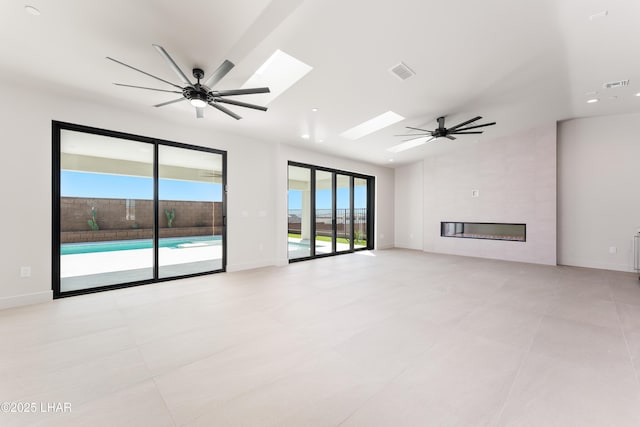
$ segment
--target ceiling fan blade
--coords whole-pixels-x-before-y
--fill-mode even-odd
[[[414,127],[406,126],[406,128],[414,130],[422,131],[423,132],[427,132],[431,133],[433,131],[431,131],[424,129]]]
[[[153,44],[152,46],[163,56],[173,70],[186,85],[192,86],[192,84],[187,77],[164,48],[159,45]]]
[[[444,117],[439,117],[437,118],[438,128],[440,129],[444,129],[444,127],[445,117],[443,116]]]
[[[175,91],[158,89],[154,88],[144,87],[132,85],[116,83],[113,84],[115,85],[125,87],[135,88],[149,90],[162,92],[171,93],[181,94],[183,92],[179,91]]]
[[[196,107],[196,117],[199,118],[204,118],[204,108]]]
[[[480,116],[478,116],[474,118],[458,124],[448,129],[451,131],[451,130],[455,130],[464,126],[468,124],[476,121],[482,119],[482,117]]]
[[[209,102],[209,105],[221,111],[237,120],[241,120],[241,116],[240,116],[228,109],[224,107],[219,105],[215,102]]]
[[[468,132],[458,131],[455,131],[451,132],[447,132],[450,134],[463,134],[461,135],[470,134],[481,134],[484,132],[482,131],[474,131]]]
[[[450,135],[446,135],[445,137],[451,140],[455,140],[458,139]]]
[[[266,93],[270,93],[270,90],[267,86],[262,88],[240,89],[231,90],[213,91],[212,94],[217,97],[220,96],[225,96],[244,95],[251,94]]]
[[[153,75],[134,67],[129,65],[110,57],[105,58],[110,60],[126,67],[132,69],[148,76],[163,82],[182,90],[183,88],[179,86],[168,81]]]
[[[427,132],[429,133],[417,134],[419,133],[407,134],[403,134],[393,135],[398,137],[411,136],[426,136],[431,135],[431,132]]]
[[[243,102],[230,99],[225,99],[219,98],[221,99],[217,99],[213,102],[218,102],[223,103],[249,108],[263,111],[267,111],[267,107],[257,105]]]
[[[462,129],[459,128],[455,130],[461,130],[461,131],[478,128],[482,127],[491,126],[496,124],[496,122],[492,122],[490,123],[477,125],[473,126],[469,126]]]
[[[205,82],[204,85],[210,88],[220,81],[234,66],[234,65],[231,61],[225,60],[209,77]]]
[[[183,97],[178,99],[177,99],[170,101],[169,101],[155,105],[153,106],[156,107],[160,107],[174,103],[187,100]]]

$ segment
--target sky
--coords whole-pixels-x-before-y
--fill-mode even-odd
[[[68,171],[61,171],[61,196],[70,197],[113,198],[147,200],[153,199],[153,180],[150,178]],[[195,201],[222,201],[222,184],[177,180],[159,179],[159,200]]]
[[[330,188],[325,190],[318,190],[316,193],[316,209],[331,209],[331,192]],[[302,209],[302,191],[296,190],[288,190],[288,209]],[[366,208],[366,186],[358,186],[354,188],[354,208]],[[336,194],[337,208],[349,208],[349,188],[338,188]]]
[[[113,198],[148,200],[153,199],[153,180],[150,178],[69,171],[61,171],[61,196],[68,197]],[[164,200],[197,201],[222,201],[222,184],[177,180],[159,179],[159,199]],[[331,189],[316,191],[316,209],[331,209]],[[302,209],[302,191],[288,190],[288,209]],[[366,208],[366,186],[357,186],[354,190],[354,208]],[[337,208],[349,208],[349,188],[339,188],[336,193],[337,203]]]

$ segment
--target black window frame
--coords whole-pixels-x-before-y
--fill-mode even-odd
[[[333,219],[332,234],[332,253],[315,254],[315,244],[310,244],[310,256],[289,259],[287,249],[287,256],[289,263],[297,262],[339,255],[350,254],[359,251],[373,250],[375,247],[374,235],[375,225],[375,177],[368,175],[337,169],[293,161],[287,161],[287,183],[288,181],[288,170],[289,166],[305,168],[310,169],[310,209],[311,217],[310,232],[311,240],[315,243],[316,233],[316,171],[332,172],[332,215]],[[337,175],[350,176],[350,209],[351,213],[350,226],[350,250],[336,251],[336,237],[337,224],[336,211],[337,207],[336,200]],[[364,179],[367,183],[367,246],[360,248],[355,248],[354,223],[354,183],[356,178]]]
[[[144,285],[170,281],[225,272],[227,263],[227,151],[193,145],[156,138],[53,120],[52,125],[52,241],[51,253],[52,269],[51,267],[53,299]],[[60,219],[61,198],[60,189],[61,157],[61,130],[67,130],[153,144],[153,185],[154,189],[153,202],[154,216],[153,239],[153,278],[137,281],[101,286],[85,289],[62,292],[60,276]],[[222,268],[214,270],[183,275],[159,278],[158,249],[159,231],[158,164],[158,146],[168,146],[222,155],[222,215],[223,219],[222,236]]]

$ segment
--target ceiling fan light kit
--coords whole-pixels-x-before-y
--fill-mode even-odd
[[[154,105],[154,107],[160,107],[182,101],[188,100],[196,110],[196,118],[204,118],[204,108],[209,105],[237,120],[242,119],[239,115],[219,104],[226,104],[263,111],[267,111],[267,107],[234,100],[226,97],[271,92],[268,87],[229,90],[211,90],[235,65],[226,59],[209,77],[204,83],[199,82],[204,78],[205,74],[201,68],[194,68],[191,73],[196,80],[193,84],[162,46],[153,44],[153,46],[167,62],[170,68],[174,71],[185,86],[180,86],[110,57],[105,58],[109,60],[163,82],[180,90],[169,90],[153,88],[117,83],[114,85],[161,92],[181,94],[181,98]]]

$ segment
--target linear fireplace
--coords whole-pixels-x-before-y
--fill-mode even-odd
[[[441,236],[445,237],[468,238],[477,239],[502,240],[524,242],[526,241],[526,224],[506,223],[487,223],[465,222],[441,222]]]

